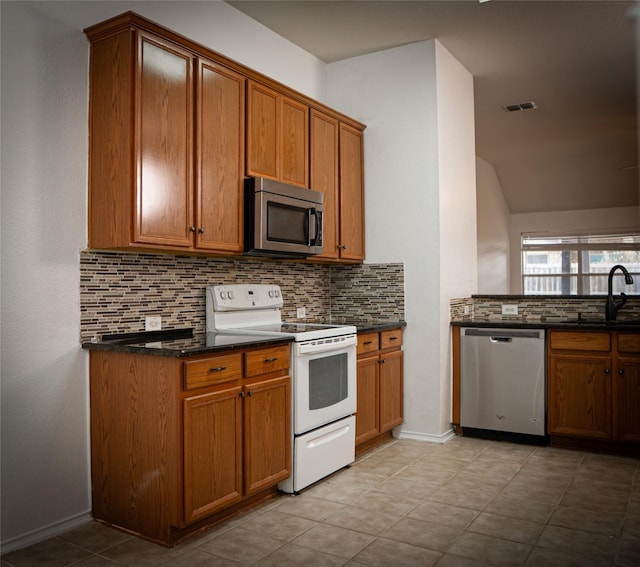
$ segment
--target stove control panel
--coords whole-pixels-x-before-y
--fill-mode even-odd
[[[278,309],[282,307],[283,303],[282,293],[279,286],[266,284],[230,284],[228,285],[223,285],[207,287],[207,299],[212,301],[213,305],[213,311],[217,312],[228,311],[236,311],[266,309]]]

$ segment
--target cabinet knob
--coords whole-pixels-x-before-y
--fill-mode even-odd
[[[247,394],[249,397],[253,396],[253,391],[251,390],[249,390]]]
[[[382,364],[386,363],[386,360],[385,359],[381,359],[379,362]]]
[[[189,227],[189,231],[193,233],[194,232],[196,231],[195,225],[194,227],[193,225]]]
[[[200,227],[198,230],[199,233],[202,234],[206,231],[205,230],[204,227]]]
[[[240,397],[243,398],[245,397],[245,392],[243,391],[242,390],[239,394]]]
[[[605,369],[605,374],[610,374],[611,370],[608,368]]]
[[[623,375],[624,374],[624,370],[623,369],[619,369],[618,372],[619,375]]]

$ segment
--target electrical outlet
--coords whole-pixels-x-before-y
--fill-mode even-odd
[[[469,315],[470,311],[470,309],[468,305],[465,305],[463,310],[463,314],[465,315]]]
[[[298,307],[297,310],[296,314],[297,318],[302,319],[306,317],[306,308],[304,307]]]
[[[518,305],[507,304],[503,304],[502,307],[502,315],[518,315]]]
[[[157,331],[162,329],[162,316],[146,316],[145,319],[145,331]]]

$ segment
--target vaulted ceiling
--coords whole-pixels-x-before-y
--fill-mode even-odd
[[[240,0],[229,4],[327,63],[436,37],[474,77],[477,156],[494,165],[511,213],[607,208],[638,205],[639,174],[636,85],[636,21],[630,16],[636,2],[563,0],[533,1],[517,0],[373,1]],[[502,106],[530,101],[537,105],[536,109],[506,113]]]

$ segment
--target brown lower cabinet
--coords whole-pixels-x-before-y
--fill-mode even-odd
[[[572,331],[550,330],[548,334],[548,430],[553,444],[624,450],[640,443],[640,334],[602,331]]]
[[[391,434],[391,430],[403,422],[403,369],[402,328],[384,331],[358,334],[357,390],[356,437],[356,450],[364,450],[388,438]]]
[[[92,350],[90,354],[92,492],[93,515],[96,519],[160,543],[173,545],[191,533],[275,494],[277,483],[290,476],[291,388],[289,372],[289,344],[226,352],[220,354],[183,358]]]

